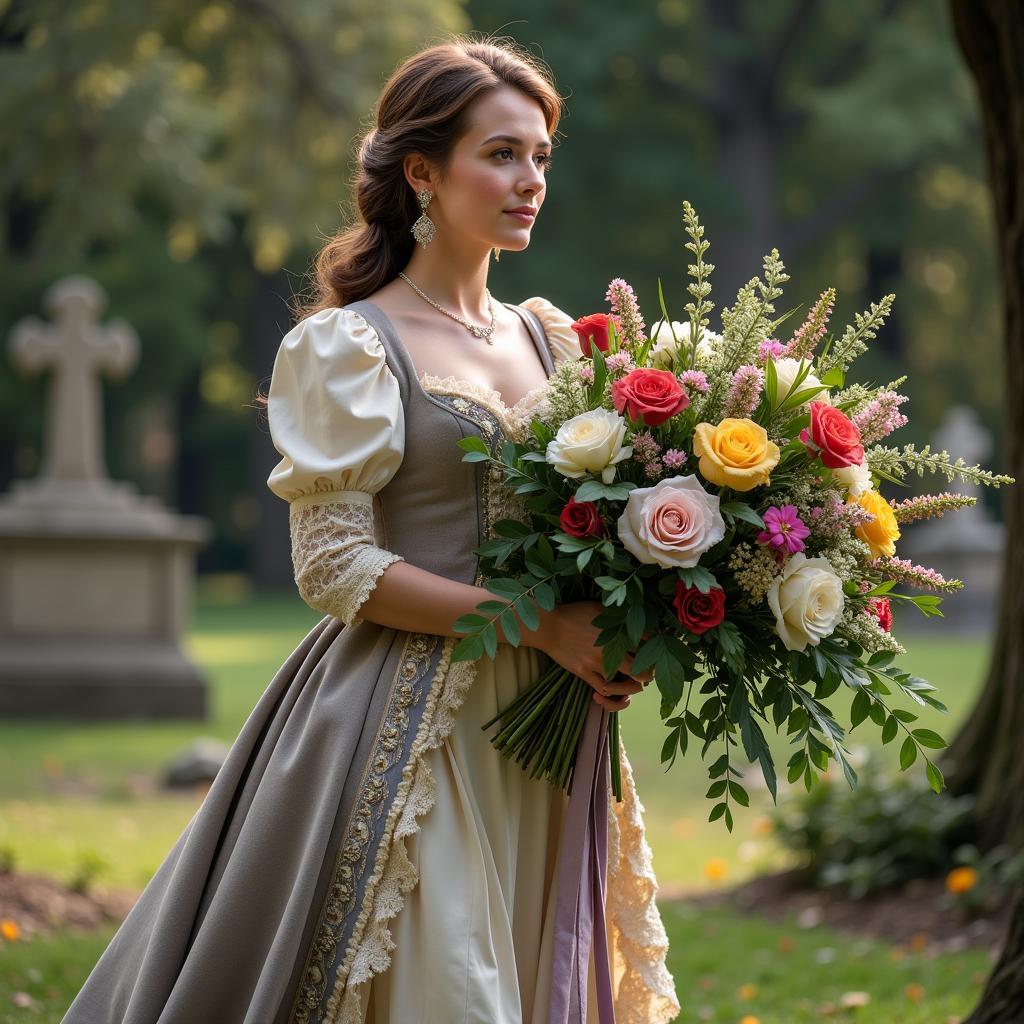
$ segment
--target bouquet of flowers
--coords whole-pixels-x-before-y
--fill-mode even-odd
[[[786,342],[775,335],[793,311],[773,317],[787,274],[776,249],[763,259],[763,276],[751,279],[721,315],[721,334],[709,331],[711,264],[703,259],[709,246],[692,205],[682,204],[690,253],[688,320],[672,321],[658,280],[662,318],[649,334],[631,286],[613,279],[606,294],[612,310],[575,320],[582,356],[563,362],[526,410],[515,436],[494,453],[476,436],[461,440],[465,462],[490,462],[524,508],[522,519],[502,519],[478,551],[494,598],[456,622],[455,660],[495,656],[498,624],[512,645],[558,602],[596,598],[605,607],[596,619],[605,677],[611,679],[631,651],[633,675],[653,668],[667,734],[660,759],[671,766],[693,735],[702,745],[702,758],[717,740],[723,753],[709,766],[711,819],[733,826],[730,800],[748,805],[734,748],[740,744],[749,763],[758,762],[773,800],[777,792],[776,769],[762,728],[770,721],[793,738],[787,778],[810,784],[834,757],[852,788],[857,779],[829,702],[843,686],[852,698],[851,722],[873,721],[886,744],[903,732],[900,769],[911,767],[920,751],[947,745],[937,733],[912,726],[917,716],[889,701],[895,690],[917,703],[946,711],[930,684],[893,664],[905,650],[892,633],[892,602],[912,603],[926,616],[939,616],[940,595],[963,585],[895,554],[902,524],[972,505],[976,498],[942,491],[891,503],[879,492],[882,482],[899,486],[910,469],[993,486],[1014,481],[929,449],[888,447],[880,442],[906,422],[897,388],[907,377],[877,387],[846,380],[849,368],[883,324],[895,297],[887,294],[837,337],[825,334],[836,294],[825,290]],[[594,690],[556,663],[492,721],[494,746],[532,773],[571,790],[575,756]],[[607,722],[613,792],[621,800],[617,712]],[[942,773],[924,754],[931,788],[941,791]],[[899,594],[900,584],[931,593]]]

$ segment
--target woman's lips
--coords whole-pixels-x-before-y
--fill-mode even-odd
[[[523,213],[512,211],[502,211],[524,223],[533,223],[535,215],[531,214]]]

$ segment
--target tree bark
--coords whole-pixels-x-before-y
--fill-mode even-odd
[[[1017,0],[950,0],[954,31],[978,90],[994,209],[1004,307],[1005,375],[1008,393],[1006,430],[1008,471],[1019,482],[1003,491],[1007,546],[998,626],[986,683],[976,707],[941,761],[951,793],[974,795],[979,847],[987,848],[1000,843],[1024,847],[1024,762],[1019,742],[1024,733],[1024,483],[1024,337],[1024,119],[1024,10]],[[1024,893],[1017,894],[1005,947],[978,1004],[964,1024],[1003,1024],[1024,1019]]]
[[[979,845],[986,849],[1001,842],[1024,847],[1024,759],[1019,748],[1024,729],[1024,465],[1024,373],[1024,205],[1020,188],[1024,182],[1024,67],[1018,59],[1024,45],[1024,9],[1014,0],[950,0],[955,34],[977,84],[993,200],[1004,308],[1005,379],[1009,400],[1006,404],[1007,471],[1019,481],[1002,492],[1007,543],[998,624],[985,686],[977,705],[941,760],[950,793],[975,795]]]

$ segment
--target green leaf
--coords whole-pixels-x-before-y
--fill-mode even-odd
[[[514,611],[510,605],[499,617],[499,622],[507,642],[513,646],[518,647],[520,640],[520,631],[519,624]]]
[[[540,624],[539,613],[535,604],[527,596],[516,602],[515,608],[523,622],[524,626],[532,631],[538,629]]]
[[[496,655],[497,651],[497,630],[492,622],[484,628],[480,634],[483,643],[484,649],[488,656],[493,659]]]
[[[478,452],[483,453],[489,456],[489,450],[481,438],[475,435],[469,435],[462,438],[456,442],[459,448],[466,452]]]
[[[452,650],[451,661],[456,662],[466,660],[478,660],[483,656],[484,650],[483,640],[479,634],[463,638]]]
[[[661,755],[661,762],[663,763],[670,760],[674,763],[676,749],[678,745],[678,734],[679,730],[671,730],[665,740],[663,744]]]
[[[520,581],[508,578],[496,578],[485,581],[484,585],[487,590],[499,597],[504,597],[510,599],[514,599],[524,592],[526,588]]]
[[[474,451],[472,451],[465,454],[462,458],[461,462],[472,463],[486,462],[490,460],[490,455],[486,453]]]
[[[749,504],[738,501],[730,501],[720,506],[720,511],[722,515],[737,518],[750,523],[760,529],[765,529],[765,524],[763,519]]]
[[[862,722],[868,715],[871,705],[871,701],[864,690],[858,690],[854,697],[851,707],[851,730]]]
[[[722,795],[726,791],[727,785],[727,780],[722,779],[713,783],[706,792],[706,798],[715,798]]]
[[[917,756],[917,747],[912,737],[907,737],[900,751],[900,771],[908,769],[915,761]]]
[[[723,815],[727,809],[727,803],[722,802],[715,805],[712,809],[709,816],[708,821],[713,822]]]
[[[729,792],[740,805],[745,807],[749,806],[749,797],[745,789],[737,782],[733,780],[729,780]]]
[[[947,746],[945,740],[938,734],[931,730],[922,728],[912,730],[913,737],[917,739],[920,745],[931,748],[943,748]]]
[[[898,730],[898,720],[894,717],[890,715],[887,719],[881,733],[881,738],[883,745],[888,743],[896,737]]]
[[[541,608],[546,611],[551,611],[555,607],[556,601],[555,591],[550,584],[546,582],[542,582],[535,587],[533,591],[534,599]]]
[[[929,761],[926,767],[926,774],[931,788],[937,793],[941,793],[944,783],[944,779],[940,770],[933,762]]]

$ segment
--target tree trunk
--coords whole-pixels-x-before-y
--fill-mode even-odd
[[[950,0],[955,32],[978,89],[993,199],[1004,307],[1006,406],[1007,471],[1019,481],[1002,492],[1007,543],[999,618],[987,681],[977,705],[943,757],[942,765],[951,794],[973,793],[977,800],[978,843],[985,849],[1003,841],[1024,848],[1024,759],[1018,746],[1024,733],[1024,466],[1024,340],[1024,206],[1020,187],[1024,179],[1024,67],[1018,57],[1024,48],[1024,9],[1014,0]]]
[[[1024,428],[1024,276],[1024,64],[1024,10],[1018,0],[950,0],[954,30],[978,89],[993,199],[1004,307],[1005,369],[1008,398],[1006,427],[1008,472],[1019,481],[1003,493],[1007,542],[999,622],[986,684],[978,704],[942,760],[950,792],[975,794],[979,846],[988,847],[1000,842],[1024,847],[1024,762],[1019,745],[1024,732]],[[965,1024],[1003,1024],[1024,1019],[1024,894],[1018,894],[1005,947],[978,1005]]]

